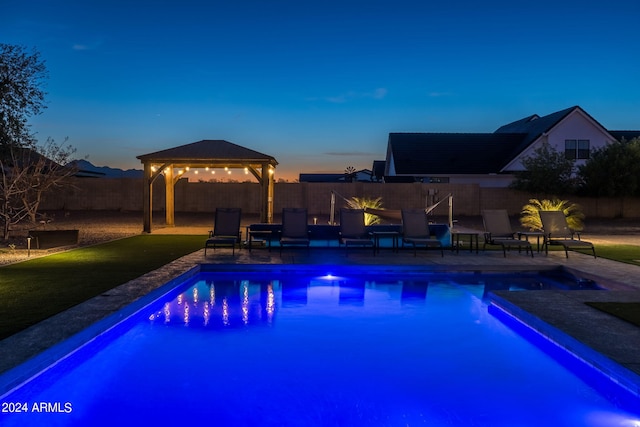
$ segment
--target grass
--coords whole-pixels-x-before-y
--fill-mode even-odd
[[[601,302],[589,302],[585,304],[627,321],[635,325],[640,327],[640,303]],[[599,245],[596,249],[596,253],[601,257],[629,264],[640,266],[640,246],[628,245]]]
[[[204,240],[203,236],[193,235],[140,235],[93,246],[76,249],[1,267],[0,268],[0,339],[5,338],[45,319],[179,258],[202,248]]]
[[[586,304],[597,309],[631,323],[640,327],[640,303],[634,302],[629,303],[609,302],[587,302]]]
[[[600,257],[605,258],[624,263],[640,266],[640,246],[628,245],[596,245],[596,254]]]

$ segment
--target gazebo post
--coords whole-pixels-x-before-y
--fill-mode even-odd
[[[171,164],[166,167],[164,171],[165,185],[165,220],[166,226],[175,226],[175,217],[174,213],[175,205],[175,188],[174,177],[173,164]]]
[[[146,162],[144,164],[143,195],[143,232],[147,233],[151,233],[152,215],[152,194],[153,176],[152,178],[153,171],[150,163]]]
[[[261,222],[266,223],[273,223],[273,194],[274,182],[269,163],[263,163],[261,166],[261,179],[259,180],[261,185]]]
[[[268,193],[267,191],[267,223],[273,223],[273,213],[274,191],[274,184],[275,180],[274,175],[275,169],[271,169],[271,165],[266,165],[267,167]]]

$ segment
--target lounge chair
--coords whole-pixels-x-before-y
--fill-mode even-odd
[[[280,239],[280,253],[282,253],[282,248],[285,246],[305,246],[309,248],[310,243],[308,227],[308,220],[307,209],[303,208],[283,208],[282,215],[282,227]]]
[[[353,246],[372,247],[375,255],[375,248],[371,233],[367,232],[364,217],[364,209],[351,209],[343,208],[340,212],[340,220],[339,243],[341,245],[345,244],[345,254],[348,254],[349,246]]]
[[[569,250],[587,249],[592,251],[594,258],[596,258],[595,246],[590,242],[580,240],[580,234],[569,228],[563,211],[539,211],[541,221],[545,236],[544,243],[545,251],[548,255],[548,245],[559,245],[563,247],[567,258]]]
[[[441,256],[444,256],[444,252],[442,244],[439,240],[431,236],[427,216],[423,209],[403,209],[401,211],[403,231],[402,244],[411,244],[414,249],[414,257],[417,253],[417,246],[424,245],[425,249],[432,248],[440,248],[441,252]]]
[[[215,249],[218,245],[230,245],[232,248],[232,254],[235,255],[235,245],[240,242],[240,236],[241,208],[217,208],[215,213],[214,228],[213,230],[209,232],[209,237],[205,243],[205,257],[206,255],[207,248],[212,247]]]
[[[506,257],[506,248],[517,247],[520,252],[523,247],[533,258],[533,250],[531,244],[526,240],[522,240],[515,238],[515,233],[513,232],[508,214],[506,210],[484,210],[482,213],[483,222],[485,231],[484,236],[484,243],[483,248],[488,244],[501,246],[503,250],[503,256]]]

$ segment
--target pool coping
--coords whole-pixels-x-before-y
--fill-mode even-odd
[[[624,298],[640,301],[637,291],[621,291],[576,290],[572,291],[547,290],[518,292],[500,291],[491,292],[489,296],[490,304],[557,346],[565,350],[575,357],[602,374],[631,393],[635,398],[640,398],[640,357],[636,356],[640,335],[640,328],[588,306],[584,302],[617,300]]]
[[[243,263],[228,257],[229,263],[203,262],[202,250],[184,257],[102,294],[86,302],[57,315],[0,342],[0,353],[3,364],[0,368],[0,395],[3,395],[84,343],[88,342],[102,332],[118,323],[128,315],[138,310],[181,281],[202,271],[248,271],[318,269],[318,263],[303,264],[294,262],[269,262]],[[609,291],[567,291],[573,294],[577,292],[592,292],[603,294],[626,292],[640,302],[640,292],[638,288],[614,281],[608,281],[597,275],[579,268],[551,263],[547,265],[531,265],[514,263],[497,265],[457,264],[397,264],[392,263],[381,265],[373,264],[370,258],[365,263],[372,269],[396,273],[400,271],[425,272],[509,272],[565,269],[569,273],[607,283]],[[555,328],[553,333],[561,343],[576,341],[580,343],[580,337],[574,338],[575,328],[565,312],[564,320],[545,319],[545,315],[537,312],[545,305],[534,307],[526,303],[528,297],[521,300],[510,299],[509,303],[523,318],[527,318],[541,330],[549,333],[546,328]],[[640,372],[640,354],[634,354],[631,360],[613,360],[609,363],[620,365],[634,373]],[[555,291],[521,291],[510,293],[523,296],[533,293],[546,293]],[[4,354],[14,353],[6,347],[22,349],[22,355],[18,349],[10,360],[5,360]],[[591,351],[598,351],[592,344],[581,346],[570,346],[566,348],[585,348]],[[604,321],[601,313],[597,322],[621,321],[608,315]],[[632,377],[630,389],[640,390],[639,382]],[[614,372],[615,365],[604,364],[608,371]],[[590,312],[591,318],[597,310],[583,304]],[[60,325],[69,326],[70,321],[72,327],[58,332]],[[341,268],[350,266],[350,261],[335,266]],[[40,343],[41,338],[46,338],[49,343]],[[353,266],[362,267],[362,263],[354,262]],[[640,328],[635,329],[640,334]]]

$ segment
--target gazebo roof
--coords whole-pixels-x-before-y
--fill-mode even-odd
[[[153,162],[160,163],[186,164],[193,165],[199,164],[204,165],[228,165],[261,164],[267,163],[273,166],[279,164],[274,157],[252,150],[224,140],[203,140],[197,142],[138,156],[137,157],[143,163]]]

